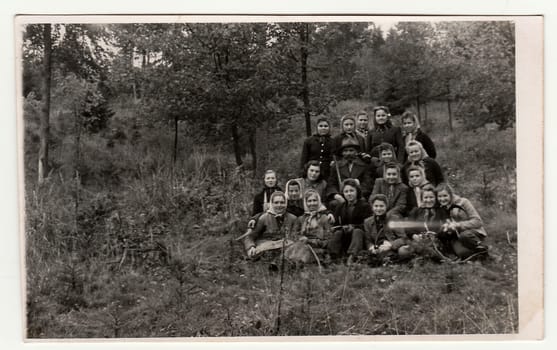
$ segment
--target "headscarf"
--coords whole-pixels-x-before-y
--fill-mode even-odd
[[[305,233],[312,230],[319,228],[319,222],[320,214],[327,210],[325,206],[322,204],[320,195],[317,190],[312,189],[308,189],[303,195],[304,207],[305,212],[303,217],[302,228],[302,232]],[[307,201],[311,196],[316,196],[318,200],[318,210],[314,211],[310,211],[307,205]]]
[[[281,197],[285,198],[286,204],[287,206],[288,202],[287,197],[285,193],[281,191],[276,191],[271,194],[269,202],[269,208],[266,213],[269,213],[275,217],[284,215],[286,212],[286,205],[283,213],[278,213],[277,214],[276,209],[273,205],[273,199],[278,196],[283,196]]]

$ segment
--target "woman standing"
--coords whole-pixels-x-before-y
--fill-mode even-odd
[[[404,158],[404,141],[402,137],[401,128],[393,126],[392,122],[390,119],[390,115],[388,107],[384,106],[378,106],[373,109],[374,113],[374,117],[373,122],[374,126],[368,135],[368,139],[366,143],[369,149],[364,151],[369,152],[372,157],[378,157],[378,150],[375,148],[384,142],[391,144],[394,148],[396,153],[396,157],[401,164]]]
[[[402,135],[404,139],[404,144],[407,145],[411,141],[417,141],[421,143],[430,158],[436,159],[436,149],[434,144],[430,137],[425,133],[421,130],[419,121],[416,115],[411,112],[407,111],[403,113],[401,120],[402,122]],[[407,157],[407,155],[405,151],[405,161]]]
[[[420,142],[413,140],[415,141],[410,141],[406,147],[406,151],[408,155],[408,159],[404,164],[402,170],[403,182],[408,185],[408,180],[407,176],[409,167],[413,165],[421,166],[424,169],[426,178],[433,186],[436,186],[445,180],[441,169],[438,163],[434,159],[430,158]]]
[[[330,171],[330,164],[333,158],[333,140],[330,134],[330,122],[323,116],[319,116],[317,123],[317,129],[315,134],[305,139],[302,150],[301,161],[301,170],[305,167],[308,162],[314,160],[319,162],[322,177],[326,179],[329,175]]]

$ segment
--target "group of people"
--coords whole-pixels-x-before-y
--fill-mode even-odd
[[[417,246],[427,240],[441,256],[462,260],[487,254],[487,248],[483,243],[487,235],[480,216],[469,200],[455,194],[451,186],[446,183],[441,168],[435,159],[437,154],[434,142],[421,129],[417,115],[408,111],[401,115],[401,127],[393,126],[388,108],[383,105],[373,108],[373,127],[369,128],[369,117],[366,111],[345,115],[340,119],[341,132],[335,136],[331,136],[331,124],[326,117],[318,117],[316,133],[304,141],[301,157],[302,177],[287,181],[284,190],[279,186],[276,172],[270,169],[265,173],[263,189],[254,196],[253,212],[248,224],[248,229],[242,237],[247,256],[251,259],[256,259],[267,252],[280,251],[290,260],[306,263],[325,257],[351,264],[363,253],[379,257],[409,259],[419,253]]]

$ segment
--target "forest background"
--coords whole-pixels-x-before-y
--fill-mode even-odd
[[[413,334],[512,333],[517,331],[516,233],[515,76],[514,26],[511,22],[400,22],[385,34],[372,23],[82,24],[27,25],[24,29],[23,56],[24,142],[26,227],[27,331],[28,337],[138,337],[342,334]],[[323,274],[309,270],[289,272],[283,282],[265,267],[246,263],[234,238],[243,231],[254,191],[261,186],[261,174],[269,167],[276,169],[282,182],[299,175],[299,157],[303,138],[311,132],[316,114],[327,114],[337,129],[341,114],[372,108],[376,103],[389,105],[395,117],[406,109],[414,110],[439,149],[439,163],[458,192],[473,200],[487,223],[494,260],[484,264],[440,265],[419,261],[414,266],[356,267],[333,266]],[[278,308],[280,288],[284,288],[281,312]]]

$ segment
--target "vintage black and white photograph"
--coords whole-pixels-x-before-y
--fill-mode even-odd
[[[16,19],[19,110],[22,226],[25,338],[31,340],[55,339],[319,336],[517,335],[519,330],[519,247],[517,177],[517,79],[516,20],[511,17],[407,17],[403,16],[201,17],[44,17],[20,16]],[[540,237],[542,232],[519,232]]]

